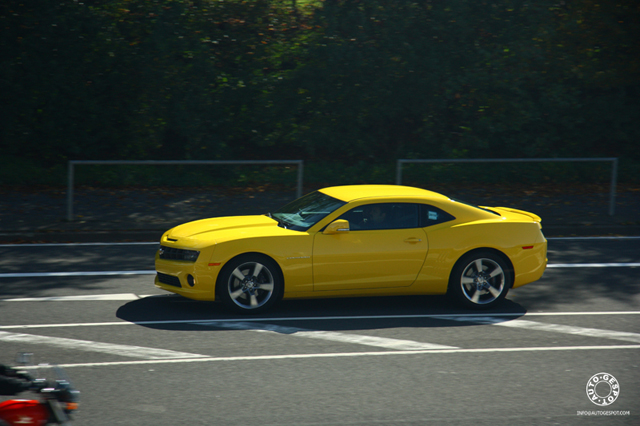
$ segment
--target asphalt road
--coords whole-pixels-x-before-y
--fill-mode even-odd
[[[610,239],[553,239],[549,241],[549,267],[540,281],[512,291],[499,311],[476,313],[460,310],[443,297],[409,297],[287,301],[263,317],[240,318],[215,303],[195,302],[156,290],[152,283],[154,244],[0,246],[0,363],[13,364],[16,352],[34,352],[36,361],[61,363],[82,393],[80,409],[75,418],[75,425],[516,425],[640,424],[640,238]],[[590,377],[603,371],[617,377],[621,393],[610,406],[597,406],[587,398],[586,387]],[[610,392],[603,383],[597,388],[599,395]]]

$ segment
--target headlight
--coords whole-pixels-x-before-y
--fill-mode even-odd
[[[188,250],[184,250],[184,260],[186,261],[190,261],[195,262],[197,259],[200,253],[199,251]]]

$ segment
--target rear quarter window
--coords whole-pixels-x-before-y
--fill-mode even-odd
[[[455,218],[454,216],[437,207],[429,205],[422,204],[420,207],[420,217],[421,227],[427,227],[446,222],[454,220]]]

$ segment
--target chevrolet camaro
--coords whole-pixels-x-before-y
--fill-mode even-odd
[[[352,185],[325,188],[308,194],[275,211],[261,215],[209,218],[182,224],[163,233],[155,260],[157,287],[196,300],[219,300],[235,311],[253,313],[265,311],[282,299],[396,295],[430,295],[447,294],[466,307],[480,309],[494,307],[504,299],[509,290],[540,279],[546,267],[547,242],[541,230],[541,219],[535,214],[511,208],[474,206],[425,189],[391,185]]]

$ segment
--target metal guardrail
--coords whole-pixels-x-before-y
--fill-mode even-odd
[[[296,198],[302,197],[303,186],[304,160],[231,160],[227,161],[219,160],[142,160],[138,161],[134,160],[130,161],[124,160],[107,160],[101,161],[83,160],[68,161],[68,177],[67,200],[67,221],[73,221],[74,181],[75,165],[186,165],[184,164],[193,165],[296,165],[298,168],[296,194]]]
[[[618,158],[612,157],[610,158],[542,158],[502,159],[401,159],[397,160],[396,175],[396,184],[400,186],[402,179],[402,165],[409,163],[499,163],[505,163],[510,162],[514,163],[523,162],[612,162],[612,168],[610,184],[609,215],[612,216],[615,214],[615,203],[617,179]]]

